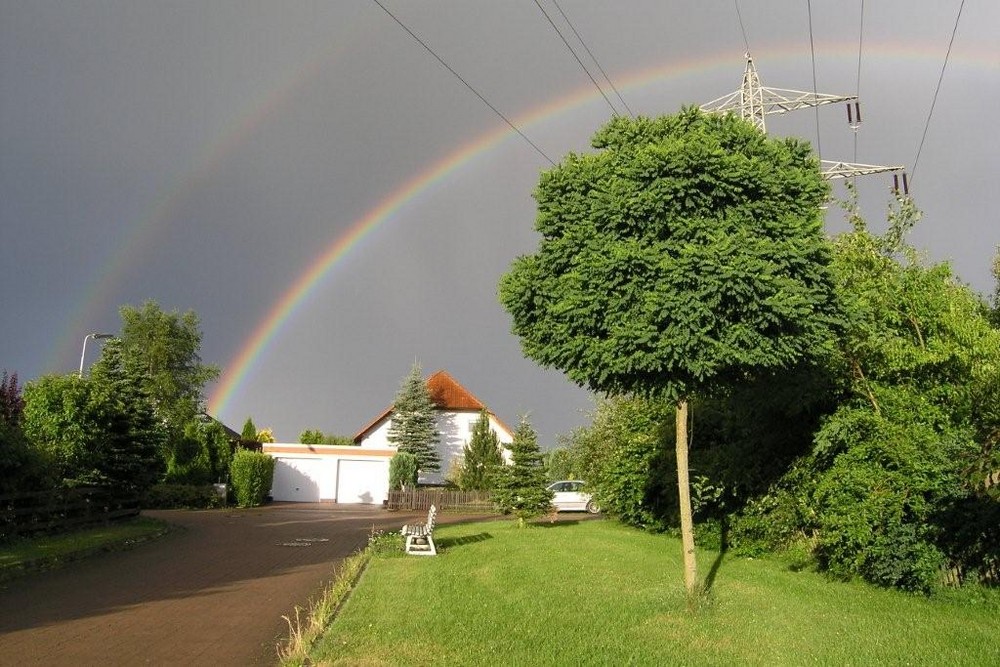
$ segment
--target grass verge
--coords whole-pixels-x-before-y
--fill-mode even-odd
[[[366,548],[344,560],[335,570],[333,579],[317,599],[311,600],[307,608],[295,607],[295,618],[283,617],[289,627],[289,637],[278,644],[277,650],[280,663],[283,667],[296,667],[310,663],[310,652],[316,642],[331,623],[339,610],[349,597],[372,557],[390,557],[399,555],[400,534],[375,530],[374,525]]]
[[[162,521],[142,516],[108,525],[91,527],[63,534],[35,536],[0,545],[0,580],[6,580],[27,572],[48,569],[98,553],[130,548],[139,543],[162,536],[170,531],[170,525]]]
[[[518,529],[509,522],[446,525],[434,531],[441,555],[431,558],[372,558],[354,591],[300,663],[342,665],[587,665],[851,664],[970,665],[1000,664],[1000,592],[980,589],[928,598],[853,583],[832,582],[813,572],[792,572],[780,561],[731,558],[710,552],[699,552],[701,575],[712,574],[707,596],[695,614],[688,611],[682,582],[681,549],[677,539],[639,532],[610,521],[561,522]]]

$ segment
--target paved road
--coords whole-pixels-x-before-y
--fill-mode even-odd
[[[254,665],[276,663],[276,643],[288,630],[282,615],[292,615],[331,580],[334,565],[364,544],[373,526],[396,531],[405,522],[426,516],[421,513],[390,512],[364,506],[279,503],[251,510],[173,511],[145,512],[180,527],[165,537],[127,551],[100,555],[47,572],[33,574],[5,583],[0,591],[0,665]]]

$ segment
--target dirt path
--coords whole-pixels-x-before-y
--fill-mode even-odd
[[[387,512],[377,508],[287,503],[252,510],[160,511],[145,513],[180,527],[163,538],[128,551],[100,555],[53,571],[33,574],[6,583],[0,591],[0,665],[254,665],[276,663],[275,643],[288,631],[282,615],[291,615],[331,579],[334,565],[364,544],[373,526],[394,531],[405,522],[421,517],[421,513]]]

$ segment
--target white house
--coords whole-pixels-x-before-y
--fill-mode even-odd
[[[262,450],[274,457],[276,462],[271,494],[274,500],[307,502],[332,501],[347,503],[381,504],[388,494],[388,478],[389,462],[397,448],[387,438],[393,410],[391,405],[354,436],[355,446],[307,445],[296,443],[266,443]],[[442,484],[454,460],[462,456],[462,450],[470,439],[474,425],[485,405],[444,370],[432,374],[426,382],[437,411],[438,449],[441,461],[441,472],[421,474],[420,483]],[[513,441],[513,432],[494,414],[487,410],[491,427],[503,447]],[[505,459],[510,454],[505,447]]]

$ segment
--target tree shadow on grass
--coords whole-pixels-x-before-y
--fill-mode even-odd
[[[556,528],[579,525],[579,520],[563,520],[549,521],[545,521],[538,521],[527,524],[533,527],[544,528]]]
[[[443,537],[435,540],[437,546],[442,549],[448,549],[452,547],[462,546],[485,541],[493,538],[492,534],[485,532],[476,534],[457,537]]]
[[[724,515],[720,521],[720,546],[719,553],[713,563],[705,580],[703,589],[705,593],[710,592],[714,584],[717,575],[728,549],[728,521]]]
[[[574,513],[573,518],[569,518],[562,515],[551,515],[547,514],[534,520],[529,522],[529,525],[546,528],[569,526],[574,526],[587,521],[596,521],[603,520],[605,517],[599,514],[579,513]]]

